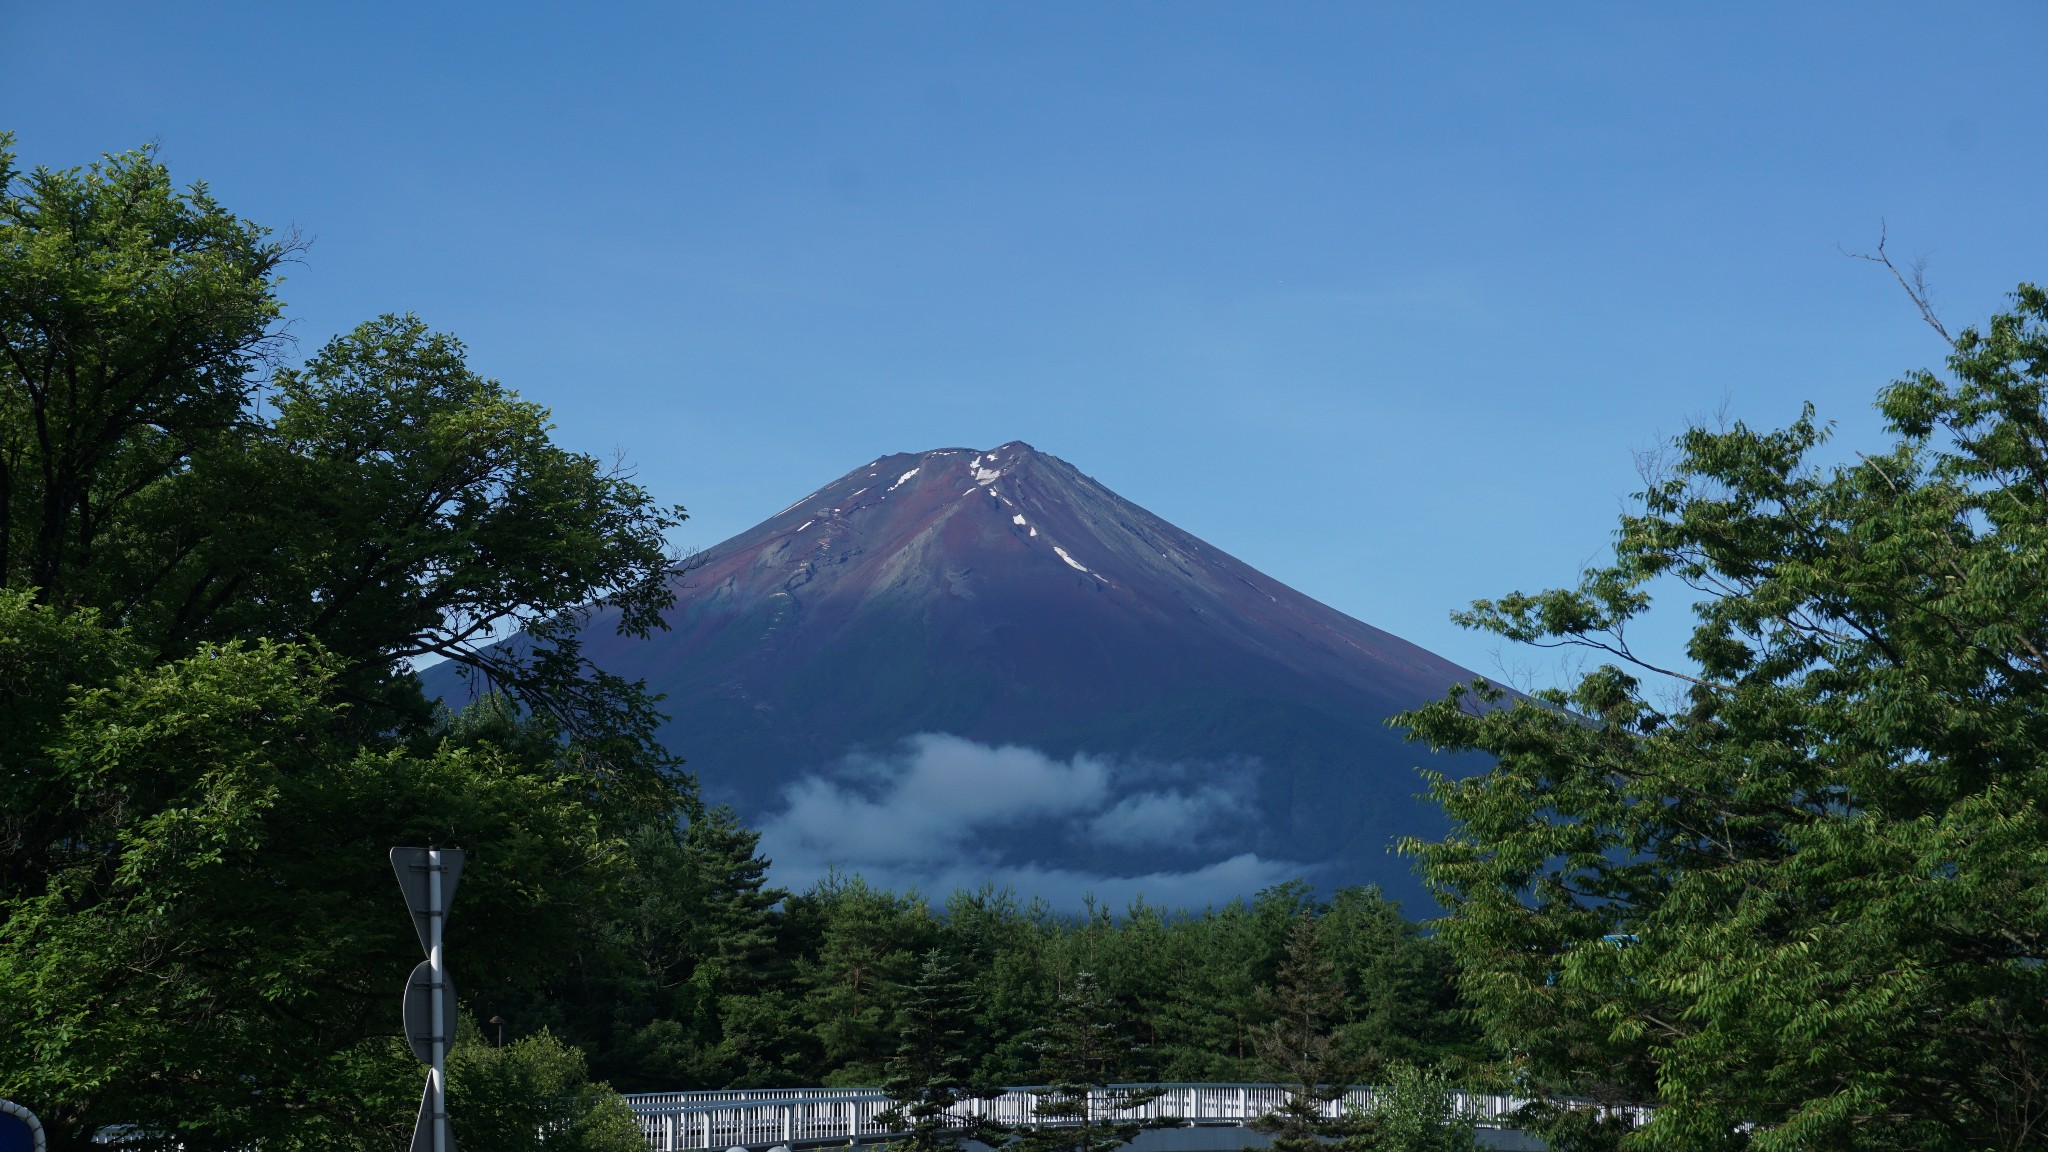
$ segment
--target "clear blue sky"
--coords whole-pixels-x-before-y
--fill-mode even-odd
[[[0,1],[0,116],[27,162],[66,166],[155,139],[180,179],[203,178],[237,212],[315,238],[285,289],[306,353],[333,331],[385,310],[410,310],[466,339],[479,366],[554,409],[565,442],[597,454],[625,448],[653,488],[693,510],[683,543],[709,544],[760,520],[829,478],[885,452],[1024,439],[1324,602],[1487,671],[1493,643],[1452,628],[1446,613],[1476,596],[1560,582],[1601,550],[1634,477],[1630,453],[1714,410],[1776,425],[1810,399],[1855,442],[1876,434],[1868,403],[1877,386],[1941,353],[1892,282],[1835,249],[1869,247],[1886,217],[1895,253],[1923,254],[1950,323],[1980,319],[2021,279],[2048,279],[2047,6],[2038,3],[1657,5],[1167,3],[134,5]]]

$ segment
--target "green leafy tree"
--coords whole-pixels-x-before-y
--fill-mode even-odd
[[[798,1015],[790,992],[797,966],[786,944],[781,905],[790,894],[767,883],[769,861],[759,854],[760,833],[741,824],[731,809],[721,806],[700,814],[691,820],[686,840],[699,890],[705,894],[699,915],[703,957],[692,976],[692,987],[715,1011],[713,1045],[706,1052],[702,1084],[820,1082],[822,1077],[797,1077],[791,1062],[815,1052],[815,1046],[797,1041]]]
[[[757,854],[759,834],[742,826],[728,808],[708,808],[691,800],[686,821],[651,820],[627,831],[621,838],[622,863],[608,898],[579,910],[586,941],[569,964],[543,981],[463,989],[480,1016],[503,1014],[524,1034],[543,1027],[586,1052],[593,1073],[623,1091],[670,1091],[763,1082],[758,1069],[728,1043],[722,1025],[728,1015],[749,1023],[748,1010],[763,1007],[754,994],[773,991],[786,982],[791,963],[781,955],[779,918],[773,907],[785,894],[766,885],[766,861]],[[483,709],[485,701],[466,710],[463,719]],[[530,728],[533,717],[512,717]],[[744,1022],[734,1038],[746,1037]]]
[[[631,770],[660,756],[648,733],[659,718],[643,694],[583,661],[576,632],[598,617],[625,634],[646,635],[673,601],[664,532],[681,520],[681,509],[663,509],[622,470],[554,445],[548,411],[469,369],[463,344],[409,316],[383,316],[330,341],[300,369],[279,369],[267,399],[278,413],[251,454],[276,480],[252,494],[265,531],[226,542],[214,532],[207,545],[235,549],[189,580],[206,582],[180,596],[220,597],[237,578],[247,587],[216,609],[212,630],[314,639],[369,677],[386,677],[416,657],[447,657],[564,726],[612,787],[654,786]],[[521,643],[491,643],[506,628],[519,629]]]
[[[45,604],[105,604],[127,598],[129,590],[102,566],[110,547],[134,527],[134,513],[143,495],[240,436],[254,388],[254,372],[277,353],[283,332],[275,275],[297,246],[225,211],[202,184],[181,193],[148,153],[126,153],[84,170],[22,172],[15,164],[12,133],[0,133],[0,339],[7,367],[0,374],[0,576],[8,586],[33,588]]]
[[[332,340],[301,367],[282,366],[277,269],[296,249],[221,208],[201,185],[180,193],[150,153],[126,153],[84,170],[19,172],[0,136],[0,332],[7,354],[0,380],[0,578],[52,605],[94,607],[154,651],[174,658],[202,644],[256,636],[317,643],[336,656],[351,693],[385,706],[360,717],[371,732],[392,722],[385,709],[423,715],[407,661],[437,655],[469,667],[575,731],[589,757],[610,753],[610,771],[645,785],[631,767],[656,755],[646,697],[582,661],[574,632],[595,612],[627,632],[646,633],[670,602],[664,532],[680,520],[621,471],[553,444],[546,411],[468,369],[462,344],[410,317],[384,316]],[[489,643],[511,625],[531,640],[518,646]]]
[[[1103,963],[1118,975],[1112,987],[1134,1020],[1144,1059],[1118,1071],[1123,1078],[1207,1081],[1242,1081],[1263,1075],[1256,1044],[1273,1011],[1263,995],[1271,986],[1291,925],[1302,915],[1315,913],[1314,901],[1307,886],[1297,880],[1259,892],[1251,902],[1234,901],[1199,918],[1167,917],[1156,908],[1136,907],[1114,936],[1113,964]]]
[[[643,1152],[648,1147],[637,1120],[624,1101],[603,1082],[590,1080],[582,1053],[544,1029],[497,1048],[483,1042],[468,1019],[449,1055],[449,1113],[461,1148],[479,1152]]]
[[[383,1118],[405,1114],[418,1069],[390,1059],[394,989],[419,956],[407,924],[391,914],[393,884],[381,845],[423,842],[470,844],[474,861],[449,931],[458,981],[493,982],[563,965],[581,942],[573,908],[602,896],[619,856],[577,778],[551,763],[524,764],[495,747],[368,750],[340,736],[332,659],[290,645],[230,643],[162,664],[87,613],[39,606],[22,591],[0,593],[0,642],[11,674],[40,686],[78,676],[72,698],[50,712],[13,725],[14,768],[72,798],[75,838],[51,857],[37,890],[10,893],[0,925],[0,1092],[31,1103],[50,1123],[55,1148],[85,1147],[101,1126],[136,1125],[194,1148],[341,1146],[377,1138]]]
[[[1619,1152],[1625,1139],[1637,1126],[1634,1109],[1603,1107],[1589,1102],[1547,1097],[1525,1104],[1513,1113],[1514,1125],[1541,1138],[1553,1152]]]
[[[450,933],[458,985],[534,987],[580,960],[593,921],[625,918],[645,861],[634,836],[690,812],[695,786],[651,736],[658,718],[645,692],[588,667],[570,629],[594,616],[631,633],[656,626],[667,602],[665,529],[678,519],[619,470],[554,445],[545,411],[468,369],[461,344],[409,317],[383,317],[332,341],[300,367],[283,366],[278,270],[297,249],[223,209],[200,184],[180,191],[150,153],[127,153],[86,169],[21,171],[0,141],[0,768],[0,1090],[51,1118],[55,1147],[82,1148],[110,1124],[205,1148],[377,1147],[402,1139],[388,1118],[410,1116],[417,1070],[392,1057],[393,989],[417,958],[383,854],[391,844],[432,842],[468,848],[473,862]],[[421,695],[412,660],[451,658],[497,683],[511,702],[450,723]],[[507,623],[525,628],[523,644],[487,643]]]
[[[1374,1090],[1372,1102],[1355,1120],[1356,1133],[1344,1141],[1344,1147],[1362,1152],[1477,1152],[1476,1118],[1458,1107],[1454,1086],[1445,1070],[1426,1070],[1402,1062],[1391,1065],[1385,1083]]]
[[[939,950],[926,952],[914,983],[905,990],[898,1016],[899,1047],[887,1067],[883,1085],[893,1105],[877,1118],[893,1132],[902,1134],[891,1146],[915,1152],[952,1152],[972,1139],[994,1148],[1006,1142],[1010,1130],[974,1110],[974,1104],[1001,1095],[1001,1089],[971,1083],[968,1036],[972,990]]]
[[[723,805],[698,812],[689,822],[683,839],[698,890],[703,893],[700,911],[705,948],[704,969],[718,988],[742,989],[766,985],[785,975],[788,965],[778,954],[778,927],[773,910],[790,894],[767,883],[768,860],[759,854],[760,832],[743,825],[732,809]]]
[[[1272,1146],[1280,1152],[1320,1152],[1326,1141],[1350,1134],[1356,1128],[1347,1116],[1326,1116],[1329,1106],[1344,1098],[1358,1071],[1341,1056],[1337,1030],[1346,1006],[1346,989],[1335,965],[1317,953],[1317,920],[1303,914],[1289,931],[1286,953],[1272,987],[1259,997],[1274,1018],[1255,1038],[1256,1051],[1266,1072],[1291,1087],[1283,1106],[1254,1122],[1251,1127],[1272,1135]]]
[[[1061,992],[1049,1020],[1039,1033],[1041,1072],[1048,1086],[1036,1093],[1032,1123],[1016,1143],[1017,1152],[1111,1152],[1135,1139],[1143,1124],[1120,1117],[1160,1097],[1161,1089],[1111,1089],[1111,1070],[1127,1059],[1131,1045],[1118,1014],[1093,973],[1083,971]]]
[[[639,1005],[640,1019],[597,1057],[618,1084],[630,1083],[639,1091],[671,1090],[680,1087],[719,1087],[749,1079],[749,1063],[726,1043],[720,1023],[740,999],[787,982],[792,966],[781,954],[777,905],[788,893],[766,885],[768,861],[758,854],[760,833],[742,825],[730,808],[696,805],[672,849],[673,824],[646,828],[643,836],[681,867],[681,875],[668,882],[668,866],[649,870],[633,916],[620,921],[631,933],[635,959],[630,970],[642,974],[649,993],[618,1002]]]
[[[1614,563],[1588,572],[1576,588],[1477,603],[1463,620],[1517,641],[1588,646],[1613,659],[1568,688],[1513,700],[1480,685],[1405,718],[1414,732],[1437,747],[1486,751],[1499,759],[1491,773],[1433,786],[1455,822],[1447,840],[1412,846],[1451,913],[1440,934],[1466,967],[1466,986],[1489,1031],[1537,1086],[1662,1103],[1629,1147],[1688,1148],[2012,1149],[2038,1146],[2048,1102],[2048,694],[2048,579],[2048,293],[2022,285],[2012,310],[1956,337],[1945,374],[1913,372],[1880,395],[1893,442],[1835,464],[1817,459],[1827,435],[1809,413],[1783,431],[1692,428],[1620,526]],[[1696,591],[1689,669],[1653,669],[1627,643],[1659,579]],[[1653,692],[1639,676],[1677,687]]]
[[[1261,994],[1273,985],[1292,928],[1304,914],[1315,918],[1319,951],[1337,968],[1347,991],[1333,1024],[1341,1057],[1363,1074],[1388,1060],[1477,1062],[1485,1053],[1458,997],[1451,955],[1374,889],[1342,889],[1323,904],[1302,883],[1290,883],[1217,908],[1172,913],[1139,903],[1117,918],[1099,907],[1087,916],[1068,917],[994,889],[956,893],[948,902],[938,941],[974,984],[976,1064],[989,1082],[1029,1083],[1040,1074],[1037,1027],[1053,1012],[1059,990],[1079,971],[1090,971],[1131,1031],[1131,1040],[1106,1073],[1119,1081],[1240,1081],[1265,1077],[1256,1040],[1273,1022],[1273,1011]]]

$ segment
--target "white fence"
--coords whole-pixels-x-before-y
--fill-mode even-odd
[[[806,1088],[639,1094],[624,1097],[638,1117],[651,1152],[671,1152],[817,1143],[841,1144],[888,1138],[892,1134],[874,1118],[891,1106],[881,1090]],[[1270,1084],[1158,1084],[1113,1086],[1090,1101],[1093,1116],[1161,1123],[1240,1125],[1276,1110],[1290,1094],[1285,1086]],[[1029,1088],[1013,1088],[992,1099],[963,1102],[954,1111],[963,1116],[980,1116],[1008,1126],[1033,1122],[1039,1097]],[[1457,1108],[1491,1128],[1530,1100],[1510,1095],[1456,1092]],[[1363,1109],[1371,1104],[1374,1088],[1354,1086],[1344,1097],[1324,1104],[1325,1116],[1341,1117],[1347,1106]],[[1134,1089],[1160,1091],[1158,1097],[1132,1109],[1114,1109],[1115,1097]]]

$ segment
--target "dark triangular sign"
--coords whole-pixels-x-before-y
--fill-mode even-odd
[[[435,1099],[430,1082],[424,1091],[410,1147],[409,1152],[437,1152],[434,1139],[435,1125],[443,1127],[445,1147],[438,1152],[456,1152],[456,1144],[444,1110],[437,1115],[434,1111]]]
[[[464,866],[465,853],[458,849],[440,849],[442,875],[441,902],[438,908],[431,907],[429,876],[429,848],[396,847],[390,850],[390,859],[413,919],[423,952],[431,948],[429,922],[435,916],[446,918]]]

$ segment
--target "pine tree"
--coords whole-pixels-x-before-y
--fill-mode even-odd
[[[1253,1128],[1273,1135],[1272,1147],[1281,1152],[1322,1152],[1325,1139],[1355,1134],[1358,1125],[1347,1118],[1328,1118],[1324,1110],[1343,1097],[1357,1070],[1341,1058],[1336,1033],[1346,1006],[1346,987],[1334,964],[1317,953],[1317,921],[1306,912],[1297,917],[1286,939],[1286,951],[1271,989],[1259,989],[1258,1000],[1274,1017],[1272,1023],[1254,1033],[1254,1049],[1267,1073],[1290,1085],[1289,1097],[1281,1107],[1252,1123]]]
[[[1137,1121],[1115,1119],[1161,1096],[1163,1089],[1113,1090],[1108,1085],[1110,1070],[1128,1058],[1133,1047],[1120,1027],[1114,1010],[1092,972],[1082,971],[1059,997],[1049,1023],[1040,1032],[1041,1071],[1048,1083],[1037,1095],[1034,1113],[1037,1120],[1016,1144],[1017,1152],[1108,1152],[1132,1141],[1143,1125]]]
[[[797,1008],[808,1026],[825,1069],[823,1082],[833,1086],[871,1085],[884,1078],[896,1041],[894,1027],[904,990],[916,981],[920,957],[938,935],[928,906],[914,892],[903,896],[871,886],[859,877],[829,876],[787,904],[797,932],[816,933],[810,952],[798,962],[796,980],[802,994]]]
[[[916,981],[906,988],[897,1020],[900,1042],[897,1053],[888,1063],[884,1088],[895,1105],[877,1118],[893,1132],[904,1134],[890,1146],[908,1152],[943,1152],[960,1148],[969,1139],[993,1146],[1006,1141],[1010,1130],[959,1106],[1000,1096],[1002,1090],[970,1083],[967,1044],[969,1035],[971,987],[936,948],[925,953]]]
[[[754,987],[777,972],[775,906],[789,894],[765,883],[769,861],[758,853],[761,832],[744,826],[730,807],[722,805],[693,814],[684,836],[684,847],[693,867],[703,902],[704,949],[722,988]]]

